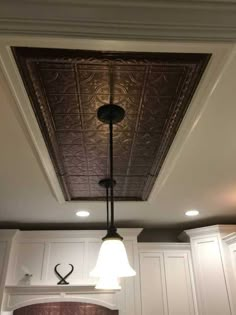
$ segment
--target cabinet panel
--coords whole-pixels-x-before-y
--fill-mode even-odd
[[[233,270],[235,279],[236,281],[236,244],[234,244],[230,246],[230,254]]]
[[[229,299],[225,279],[224,271],[222,263],[220,250],[218,241],[217,237],[213,237],[209,238],[199,239],[193,241],[194,258],[194,262],[196,277],[196,281],[200,298],[201,303],[200,304],[202,314],[211,315],[227,315],[231,314],[229,303]]]
[[[137,314],[135,312],[135,293],[134,295],[135,289],[135,277],[129,277],[123,279],[124,286],[123,287],[123,293],[125,297],[125,301],[124,301],[126,308],[126,314],[131,315]],[[133,242],[131,241],[124,241],[130,265],[134,268],[133,245]]]
[[[54,271],[55,264],[62,264],[58,268],[59,274],[66,275],[71,269],[70,264],[74,265],[74,271],[67,280],[71,284],[77,284],[84,281],[84,273],[85,275],[84,266],[85,242],[53,242],[49,244],[49,252],[47,272],[46,280],[50,283],[56,284],[59,280]]]
[[[0,285],[2,281],[4,267],[5,259],[7,248],[7,242],[5,241],[1,241],[0,244]]]
[[[167,291],[168,307],[169,315],[190,315],[194,314],[194,310],[193,289],[191,283],[191,276],[189,263],[188,258],[188,253],[174,252],[169,253],[165,252],[165,261],[166,281]]]
[[[24,275],[28,273],[33,275],[32,278],[32,283],[37,283],[41,281],[42,280],[43,264],[45,246],[44,242],[25,242],[23,243],[19,243],[16,249],[16,253],[15,276],[15,283],[19,283],[19,282],[23,281]]]
[[[86,266],[85,279],[89,282],[87,283],[95,284],[97,280],[97,278],[91,277],[89,275],[93,268],[95,267],[97,260],[99,252],[102,242],[100,241],[94,241],[92,242],[88,242],[87,247],[87,261]]]
[[[167,314],[166,291],[165,281],[164,276],[164,259],[163,254],[155,253],[140,253],[140,263],[141,285],[141,289],[142,311],[142,315],[155,315],[153,314],[163,315]]]

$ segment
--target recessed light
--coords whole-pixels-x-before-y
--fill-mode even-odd
[[[77,211],[76,214],[77,216],[82,217],[87,217],[91,214],[87,211],[85,210],[79,210],[81,211]]]
[[[199,211],[197,210],[190,210],[184,213],[186,214],[184,215],[189,216],[195,216],[199,215]]]

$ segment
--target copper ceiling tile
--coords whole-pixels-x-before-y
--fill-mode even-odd
[[[69,315],[73,314],[74,315],[118,315],[118,310],[112,310],[102,306],[94,304],[77,302],[51,302],[47,303],[35,304],[22,307],[14,310],[13,314],[16,315],[30,315],[28,314],[34,315],[38,314],[43,315],[59,315],[57,314]]]
[[[26,48],[14,47],[13,52],[15,57],[33,108],[47,146],[66,200],[104,200],[104,191],[98,184],[99,180],[107,177],[109,173],[108,154],[108,127],[100,122],[96,116],[97,109],[104,104],[109,102],[110,92],[112,91],[114,103],[118,104],[124,108],[126,112],[125,120],[114,126],[114,172],[117,183],[115,190],[115,199],[120,200],[147,200],[156,179],[173,140],[207,64],[210,58],[210,54],[111,52],[52,49]],[[110,82],[109,74],[111,67],[113,72],[113,87]]]

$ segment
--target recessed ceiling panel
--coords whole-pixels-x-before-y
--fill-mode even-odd
[[[52,49],[24,48],[12,48],[34,111],[43,135],[66,200],[99,200],[104,199],[104,189],[99,187],[98,182],[109,175],[108,151],[108,126],[103,124],[97,119],[96,112],[101,105],[109,103],[111,91],[113,95],[113,102],[123,107],[126,112],[125,120],[114,126],[114,173],[117,184],[115,188],[115,196],[117,200],[147,200],[164,160],[210,57],[209,54],[110,52]],[[112,83],[110,74],[112,70],[113,76]]]

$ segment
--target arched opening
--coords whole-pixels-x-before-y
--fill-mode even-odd
[[[54,315],[72,315],[70,314],[77,315],[118,315],[118,310],[112,310],[102,306],[94,304],[77,302],[54,302],[52,303],[45,303],[29,305],[18,309],[14,310],[13,315],[49,315],[47,314]]]

